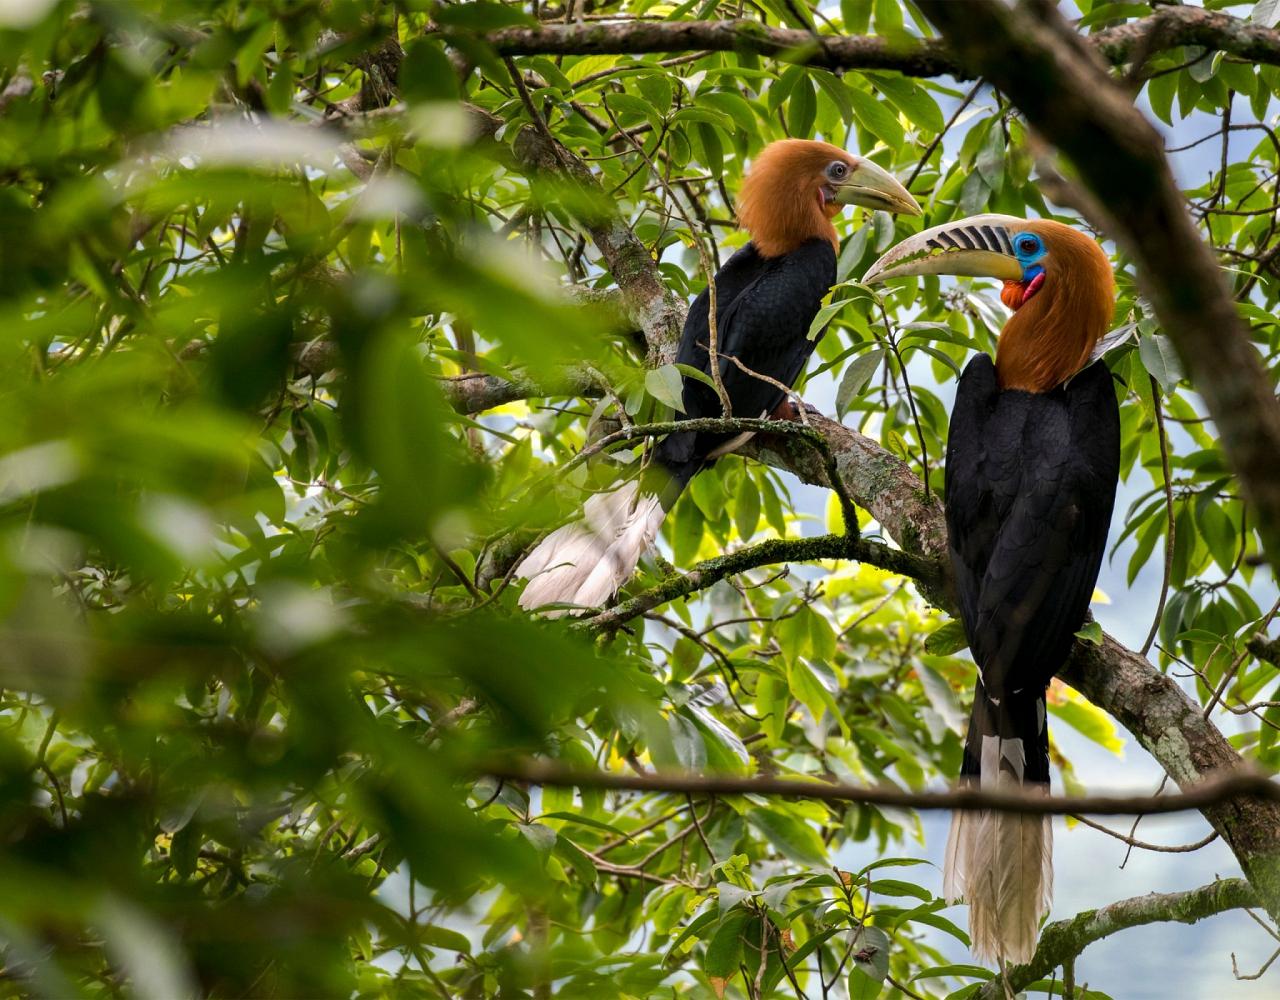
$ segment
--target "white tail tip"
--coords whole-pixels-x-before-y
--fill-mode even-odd
[[[557,609],[546,613],[552,617],[597,607],[613,595],[633,573],[642,555],[652,545],[665,514],[656,495],[639,493],[638,483],[630,480],[609,493],[596,494],[586,501],[581,519],[562,526],[540,542],[517,567],[515,576],[530,580],[518,602],[529,611],[549,605],[572,605],[576,610]]]
[[[972,953],[986,963],[1026,964],[1034,954],[1040,921],[1047,914],[1052,900],[1053,882],[1051,817],[989,812],[957,812],[953,816],[944,865],[944,893],[949,902],[958,902],[962,897],[969,903],[969,927]],[[1021,786],[1012,774],[1002,773],[995,785],[1002,791],[1035,786]]]

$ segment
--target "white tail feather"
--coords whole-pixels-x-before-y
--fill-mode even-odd
[[[665,514],[655,494],[640,494],[637,481],[628,481],[611,492],[594,495],[584,505],[582,518],[553,531],[517,566],[516,576],[530,580],[519,600],[520,606],[529,610],[553,604],[566,604],[582,610],[603,604],[633,574],[641,556],[652,544]],[[558,609],[547,613],[555,617],[566,612]]]
[[[985,811],[954,813],[944,863],[944,894],[950,903],[965,897],[970,908],[969,925],[972,954],[987,962],[1026,963],[1034,953],[1040,921],[1049,910],[1053,890],[1052,835],[1051,818]],[[1020,740],[1002,740],[989,735],[983,738],[980,785],[985,789],[1014,792],[1027,787],[1020,782],[1023,749]],[[1013,763],[1019,775],[999,768],[1000,759]]]

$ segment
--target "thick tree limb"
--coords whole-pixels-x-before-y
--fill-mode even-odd
[[[1028,964],[1009,968],[1004,976],[998,976],[986,983],[976,995],[976,1000],[1005,1000],[1009,990],[1016,994],[1082,953],[1087,946],[1121,930],[1152,923],[1175,921],[1190,924],[1222,912],[1257,905],[1257,896],[1252,887],[1243,879],[1225,879],[1185,892],[1161,894],[1155,893],[1119,901],[1095,910],[1085,911],[1071,918],[1047,924],[1041,933],[1036,952]]]
[[[520,377],[510,381],[494,375],[480,374],[453,377],[441,382],[442,392],[449,403],[458,413],[473,414],[523,399],[554,396],[574,396],[593,397],[602,395],[602,388],[598,378],[587,370],[576,367],[565,367],[550,379],[539,382]]]
[[[1107,636],[1099,647],[1080,643],[1060,676],[1130,731],[1183,790],[1193,787],[1206,776],[1239,766],[1241,758],[1235,749],[1173,679],[1155,670],[1146,659]],[[1255,798],[1205,806],[1204,815],[1230,847],[1271,912],[1280,900],[1280,803]]]
[[[914,76],[956,75],[961,69],[937,40],[905,41],[898,45],[876,36],[822,36],[803,30],[766,27],[756,20],[647,21],[556,24],[503,29],[486,35],[485,39],[500,55],[514,56],[540,54],[559,55],[639,54],[694,51],[734,51],[756,54],[829,69],[872,69],[895,70]]]
[[[1280,783],[1260,774],[1241,771],[1206,781],[1178,795],[1086,796],[1047,796],[1033,791],[999,792],[969,786],[934,792],[912,792],[890,785],[873,786],[761,776],[713,775],[658,772],[633,773],[574,768],[546,758],[527,758],[485,765],[482,772],[496,778],[546,786],[702,795],[753,794],[920,810],[987,810],[1034,815],[1153,815],[1199,810],[1247,795],[1280,803]]]
[[[902,462],[866,436],[829,418],[810,415],[809,425],[826,439],[840,477],[856,504],[869,512],[903,549],[939,564],[945,562],[947,555],[947,537],[940,504],[933,498],[925,495],[922,481]],[[826,470],[815,454],[799,442],[765,434],[752,439],[738,451],[795,474],[803,481],[814,485],[831,487]],[[938,606],[951,607],[950,599],[938,594]]]
[[[894,70],[910,76],[929,77],[946,75],[964,79],[973,65],[958,62],[949,46],[933,39],[896,43],[877,36],[813,35],[809,31],[768,27],[751,20],[545,24],[537,27],[503,29],[483,37],[502,56],[636,54],[700,51],[739,51],[832,70]],[[1258,63],[1280,65],[1280,32],[1221,13],[1183,6],[1163,7],[1149,16],[1087,36],[1087,41],[1101,57],[1113,64],[1123,64],[1136,54],[1150,54],[1184,45],[1196,45]],[[954,4],[962,11],[966,4]]]

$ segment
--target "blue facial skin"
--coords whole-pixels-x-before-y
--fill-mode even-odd
[[[1013,246],[1016,258],[1022,267],[1024,282],[1030,282],[1038,275],[1044,273],[1044,268],[1037,264],[1047,253],[1042,240],[1038,235],[1029,232],[1016,235],[1013,240]]]

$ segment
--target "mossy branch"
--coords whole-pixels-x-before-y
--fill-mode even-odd
[[[1071,918],[1050,923],[1042,930],[1036,951],[1029,963],[1011,968],[986,983],[976,995],[976,1000],[1004,1000],[1007,995],[1021,991],[1079,955],[1091,944],[1121,930],[1152,923],[1173,921],[1190,924],[1225,911],[1258,905],[1257,893],[1245,879],[1231,878],[1183,892],[1161,894],[1155,893],[1119,901],[1095,910],[1085,911]]]
[[[596,633],[611,632],[627,621],[663,604],[706,588],[727,577],[766,565],[827,559],[856,560],[909,578],[931,580],[936,574],[936,567],[928,561],[881,543],[846,533],[799,539],[773,539],[699,563],[686,573],[671,577],[654,587],[575,626]]]

